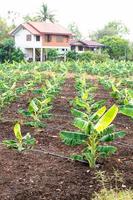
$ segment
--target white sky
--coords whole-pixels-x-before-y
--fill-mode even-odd
[[[81,32],[86,36],[89,32],[97,30],[98,28],[102,28],[108,21],[115,20],[121,20],[128,27],[130,31],[130,36],[128,37],[133,39],[133,0],[0,0],[0,16],[5,17],[8,10],[12,10],[20,13],[21,16],[28,14],[36,14],[39,10],[41,6],[42,2],[47,3],[50,10],[54,10],[53,11],[56,15],[56,17],[61,25],[67,26],[70,23],[74,21],[78,25]],[[18,23],[20,23],[20,18],[18,18]]]

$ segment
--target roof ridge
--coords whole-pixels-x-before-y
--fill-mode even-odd
[[[33,28],[39,33],[41,34],[42,33],[29,22],[26,23],[29,25]]]

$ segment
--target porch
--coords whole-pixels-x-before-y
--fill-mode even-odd
[[[25,59],[28,61],[34,61],[32,62],[38,61],[42,62],[46,60],[47,58],[47,49],[45,48],[26,48],[24,54],[25,52]]]

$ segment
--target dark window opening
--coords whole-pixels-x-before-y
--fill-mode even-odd
[[[71,46],[71,50],[75,50],[75,46]]]
[[[27,35],[26,36],[26,41],[31,41],[31,35],[29,34]]]
[[[36,36],[36,41],[40,41],[40,36]]]
[[[45,35],[45,41],[47,42],[51,42],[52,40],[52,35]]]
[[[81,51],[83,51],[83,46],[78,46],[78,50]]]

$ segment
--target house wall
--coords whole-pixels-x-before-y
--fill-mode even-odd
[[[41,36],[40,41],[36,41],[36,36],[32,35],[29,31],[23,28],[21,28],[15,35],[15,45],[18,49],[19,47],[25,54],[25,48],[40,48],[42,44],[42,38]],[[31,41],[26,41],[26,35],[29,35],[27,34],[31,34]]]
[[[25,59],[28,60],[33,58],[33,49],[25,49]]]
[[[45,39],[45,35],[43,35],[42,38],[42,46],[49,47],[57,47],[55,48],[60,47],[69,47],[70,45],[69,46],[70,37],[66,38],[68,37],[64,35],[63,37],[63,41],[61,42],[57,42],[56,39],[56,35],[52,35],[52,40],[49,42],[48,43]]]

